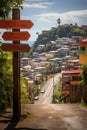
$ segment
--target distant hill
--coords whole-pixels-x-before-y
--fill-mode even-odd
[[[38,34],[38,38],[37,39],[34,43],[29,53],[29,55],[33,55],[31,54],[35,51],[37,51],[38,44],[39,45],[46,45],[47,43],[47,42],[51,41],[55,41],[56,39],[60,37],[60,38],[65,37],[73,38],[71,37],[74,36],[81,36],[86,37],[87,35],[87,31],[83,29],[76,24],[75,25],[69,24],[63,24],[65,25],[61,25],[57,27],[53,27],[49,30],[48,31],[44,31],[40,34]]]

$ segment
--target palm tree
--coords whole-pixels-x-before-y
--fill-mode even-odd
[[[61,20],[59,17],[57,20],[58,26],[60,26]]]

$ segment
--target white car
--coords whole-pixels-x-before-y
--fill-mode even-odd
[[[35,96],[34,99],[35,100],[39,100],[39,96]]]
[[[45,93],[45,89],[43,87],[40,92],[43,93]]]

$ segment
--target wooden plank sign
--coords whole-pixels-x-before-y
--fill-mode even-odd
[[[4,51],[15,52],[29,52],[30,48],[31,47],[27,44],[8,44],[10,43],[6,44],[8,43],[3,43],[0,48]]]
[[[30,36],[30,34],[26,31],[24,32],[4,32],[4,34],[2,36],[3,39],[8,41],[12,40],[13,41],[26,40],[28,40]]]
[[[23,32],[20,31],[20,29],[28,29],[32,27],[33,25],[32,21],[28,20],[20,20],[20,10],[17,8],[16,8],[12,10],[12,20],[0,20],[0,28],[3,29],[12,29],[12,31],[10,32],[5,32],[2,37],[3,39],[8,41],[11,40],[13,41],[13,44],[5,43],[3,43],[0,47],[3,51],[6,51],[13,52],[13,119],[18,121],[20,119],[21,115],[21,107],[20,96],[21,98],[20,92],[21,94],[20,89],[21,91],[20,84],[20,57],[19,52],[29,52],[30,48],[31,47],[27,44],[20,44],[20,40],[28,40],[30,36],[30,35],[27,31]]]
[[[1,29],[6,28],[19,29],[23,29],[30,28],[34,25],[33,24],[31,20],[0,20],[0,28],[3,28]]]

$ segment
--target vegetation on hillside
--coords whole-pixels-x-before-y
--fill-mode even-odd
[[[72,38],[72,36],[83,36],[83,37],[87,36],[87,31],[82,29],[83,28],[80,28],[77,24],[73,25],[71,24],[68,24],[64,25],[60,25],[57,27],[52,27],[51,30],[46,31],[41,34],[38,34],[38,38],[37,39],[33,45],[29,53],[30,56],[32,56],[32,54],[35,50],[36,52],[37,50],[38,45],[45,45],[45,51],[44,48],[42,50],[38,50],[39,53],[40,52],[47,51],[52,49],[53,45],[52,47],[50,46],[46,47],[48,46],[46,46],[47,42],[52,41],[54,41],[58,38],[67,37]]]

